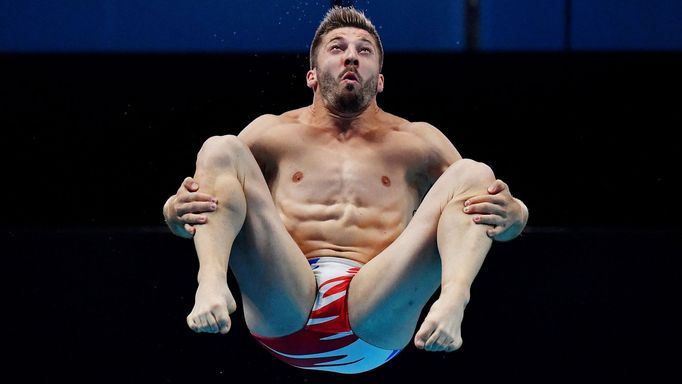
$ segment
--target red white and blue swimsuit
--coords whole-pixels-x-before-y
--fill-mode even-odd
[[[277,358],[295,367],[344,373],[360,373],[376,368],[396,356],[401,351],[383,349],[372,345],[360,339],[350,328],[347,306],[347,290],[351,280],[363,264],[351,260],[335,257],[321,257],[308,260],[316,278],[318,289],[317,296],[306,326],[301,330],[289,335],[280,337],[265,337],[252,334],[257,340]]]

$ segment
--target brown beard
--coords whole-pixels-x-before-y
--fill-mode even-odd
[[[320,78],[320,89],[322,96],[332,107],[335,110],[342,113],[354,113],[364,110],[377,92],[377,82],[378,76],[374,76],[370,78],[363,84],[347,84],[342,88],[338,80],[329,72],[322,72]],[[359,77],[356,72],[356,77],[361,81]]]

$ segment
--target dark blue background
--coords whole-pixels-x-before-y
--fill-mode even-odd
[[[0,52],[190,52],[221,53],[250,52],[283,52],[306,53],[314,30],[329,6],[330,1],[297,0],[293,1],[209,0],[187,1],[169,0],[28,1],[5,1],[0,4]],[[682,50],[682,2],[671,0],[481,0],[480,4],[479,47],[485,51],[552,51],[635,50]],[[465,49],[465,0],[394,1],[390,0],[360,0],[355,2],[357,8],[364,10],[377,26],[388,52],[457,52]]]

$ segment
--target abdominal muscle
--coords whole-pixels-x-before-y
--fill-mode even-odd
[[[396,239],[407,225],[415,208],[415,198],[404,183],[394,182],[390,188],[383,185],[380,177],[372,182],[373,177],[355,188],[347,182],[338,184],[329,179],[329,175],[322,175],[317,181],[312,177],[303,178],[299,183],[281,185],[273,191],[273,198],[286,228],[307,258],[326,256],[345,257],[365,264]]]
[[[356,207],[350,204],[335,204],[331,206],[313,206],[290,208],[287,215],[280,211],[286,227],[307,258],[326,256],[346,257],[364,263],[370,260],[388,246],[400,234],[407,224],[405,215],[397,212],[381,212],[377,209]],[[297,211],[297,215],[291,215],[293,210]]]

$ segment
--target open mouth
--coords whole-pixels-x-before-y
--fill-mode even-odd
[[[358,82],[358,78],[356,74],[352,72],[347,72],[343,75],[342,80],[349,80],[353,81]]]

